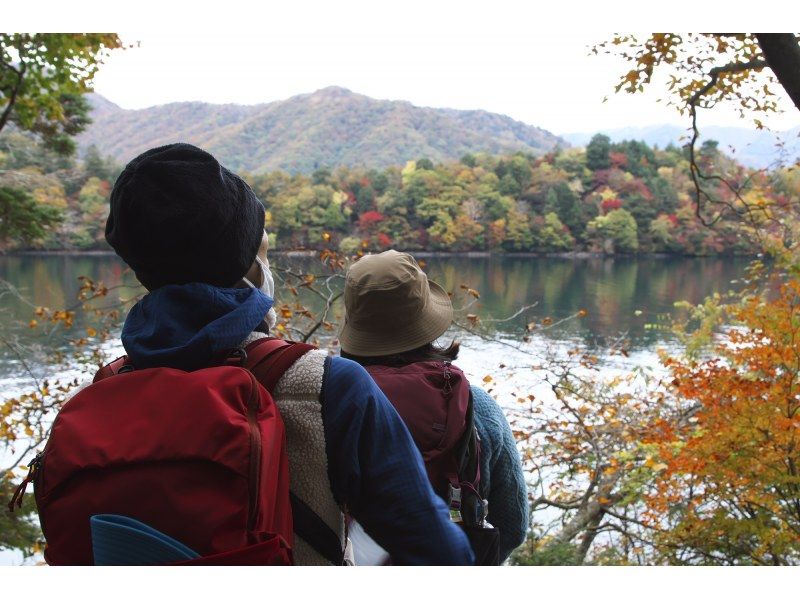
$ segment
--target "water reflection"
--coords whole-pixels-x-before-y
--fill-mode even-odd
[[[572,321],[545,334],[559,338],[577,338],[590,343],[600,343],[627,330],[633,349],[646,347],[665,339],[666,332],[648,325],[660,323],[662,315],[675,313],[674,302],[683,299],[697,304],[713,292],[724,292],[733,287],[732,281],[740,277],[749,262],[747,258],[620,258],[594,257],[585,259],[510,257],[472,259],[460,258],[431,258],[427,260],[427,273],[435,280],[444,282],[445,288],[452,291],[462,283],[479,290],[484,311],[494,317],[509,316],[521,305],[539,302],[527,316],[562,318],[583,309],[588,311],[587,317]],[[516,321],[501,325],[501,331],[518,329],[528,320],[521,318]]]
[[[481,293],[479,304],[469,309],[486,318],[505,318],[523,305],[538,303],[534,309],[513,321],[498,324],[499,332],[519,332],[531,318],[552,317],[555,321],[585,308],[589,315],[546,332],[547,336],[560,339],[578,339],[591,345],[627,331],[632,350],[647,348],[666,339],[667,332],[646,325],[659,323],[659,315],[674,313],[674,302],[684,299],[697,304],[713,292],[723,292],[732,287],[732,281],[740,277],[749,261],[745,258],[620,258],[594,257],[584,259],[499,256],[488,258],[448,257],[424,258],[429,276],[450,291],[461,295],[460,285],[465,284]],[[0,256],[0,277],[19,289],[22,299],[7,293],[0,298],[4,329],[17,322],[17,332],[22,335],[34,335],[25,325],[32,317],[33,309],[41,305],[59,308],[74,306],[80,285],[79,276],[87,276],[118,288],[110,293],[109,301],[129,298],[141,292],[133,275],[119,259],[111,255],[53,256]],[[275,255],[270,258],[275,267],[291,267],[297,270],[322,272],[316,259]],[[82,333],[86,316],[77,313],[75,331],[57,334],[49,342],[58,347],[65,345],[70,337]],[[0,352],[0,374],[8,374],[9,354]],[[321,301],[309,298],[307,302],[312,311],[320,309]],[[287,292],[278,301],[289,301],[293,299]],[[334,316],[341,316],[341,302],[334,311]]]

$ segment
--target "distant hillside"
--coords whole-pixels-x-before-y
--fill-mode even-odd
[[[745,165],[756,168],[767,168],[774,165],[776,160],[783,159],[787,164],[800,159],[800,126],[783,132],[776,132],[736,127],[707,126],[700,128],[701,140],[711,139],[719,142],[719,148]],[[687,130],[677,126],[667,125],[656,125],[645,127],[630,127],[598,131],[591,133],[575,133],[561,135],[573,145],[585,146],[594,134],[601,133],[608,135],[613,143],[628,139],[642,140],[649,145],[657,145],[662,148],[669,144],[682,145],[688,141]],[[778,142],[783,144],[783,150],[777,147]]]
[[[124,162],[148,148],[177,141],[191,142],[211,152],[232,169],[256,172],[279,169],[295,172],[310,172],[319,167],[360,166],[381,168],[424,157],[437,161],[457,159],[466,153],[485,152],[495,154],[519,151],[541,154],[559,145],[566,147],[568,143],[549,132],[502,115],[479,110],[468,111],[417,107],[405,101],[376,100],[339,87],[331,87],[268,104],[246,106],[230,104],[218,105],[196,102],[180,102],[138,110],[126,110],[99,96],[91,96],[94,123],[77,139],[82,150],[94,143],[102,153]]]

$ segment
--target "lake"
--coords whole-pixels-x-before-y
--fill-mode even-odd
[[[625,334],[628,352],[654,356],[656,348],[674,342],[665,325],[665,317],[675,314],[674,302],[683,300],[698,304],[709,294],[734,288],[750,259],[741,257],[718,258],[600,257],[575,258],[494,256],[490,257],[420,257],[429,276],[455,295],[456,308],[468,300],[473,301],[458,316],[464,323],[467,312],[480,316],[482,332],[492,338],[518,341],[525,335],[525,325],[534,320],[538,325],[529,335],[528,344],[555,343],[577,344],[589,350],[605,346],[610,340]],[[79,310],[72,330],[57,329],[44,336],[42,327],[28,328],[36,307],[75,308],[80,276],[103,281],[111,290],[106,301],[131,300],[143,292],[132,274],[116,256],[106,255],[22,255],[0,256],[0,278],[15,287],[0,294],[0,312],[3,334],[13,333],[24,342],[42,342],[44,350],[63,349],[92,322]],[[461,357],[468,361],[472,352],[484,364],[488,347],[497,362],[512,350],[507,345],[494,344],[454,327],[448,336],[461,338],[465,346]],[[271,255],[273,269],[291,268],[295,272],[324,272],[316,258]],[[19,362],[5,345],[0,348],[0,379],[4,380],[2,392],[9,392],[9,380],[19,380]],[[540,325],[545,317],[556,322],[581,310],[587,314],[552,327]],[[302,300],[315,314],[322,308],[322,300],[310,295]],[[276,292],[278,301],[294,307],[297,300],[286,290]],[[36,375],[51,373],[47,365],[33,360]],[[332,310],[333,318],[340,318],[343,306],[340,300]],[[480,299],[467,295],[461,284],[478,291]],[[517,317],[509,319],[522,306],[532,306]],[[332,289],[341,288],[341,280],[332,280]]]

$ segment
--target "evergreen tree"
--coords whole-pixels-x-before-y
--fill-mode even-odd
[[[331,171],[326,168],[318,168],[313,172],[311,177],[313,185],[326,185],[330,183],[331,175]]]
[[[611,146],[609,137],[602,134],[597,134],[592,137],[586,149],[586,164],[589,169],[593,171],[607,169],[610,165],[609,155]]]
[[[44,237],[48,229],[62,220],[63,216],[60,210],[53,206],[37,202],[32,195],[23,190],[7,187],[0,187],[0,244],[5,245],[10,242],[18,242],[29,243],[39,240]]]
[[[429,158],[423,158],[416,161],[416,168],[419,170],[434,170],[434,164]]]
[[[579,198],[570,188],[566,183],[560,182],[548,190],[545,201],[545,212],[552,212],[556,214],[561,222],[568,227],[573,235],[577,237],[581,236],[585,228],[585,223],[582,216]]]
[[[477,160],[473,154],[467,154],[463,155],[460,160],[461,163],[468,167],[473,168],[477,165]]]
[[[83,167],[86,177],[90,178],[94,177],[101,180],[109,180],[111,174],[109,166],[100,153],[96,146],[93,144],[87,148],[84,160]]]

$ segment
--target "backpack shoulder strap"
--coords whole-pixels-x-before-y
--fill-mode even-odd
[[[455,448],[456,461],[458,468],[457,474],[459,482],[466,482],[472,485],[477,489],[480,481],[480,442],[474,420],[474,400],[470,389],[469,401],[466,416],[466,423],[464,433]]]
[[[315,347],[309,344],[291,342],[280,339],[268,338],[253,342],[245,348],[247,356],[243,365],[252,372],[258,381],[272,394],[277,383],[283,375],[297,360]],[[293,521],[293,531],[317,552],[334,565],[344,565],[343,551],[338,534],[331,529],[324,520],[296,495],[290,491]]]
[[[272,338],[268,338],[253,342],[245,348],[247,355],[244,366],[251,371],[259,382],[272,394],[276,385],[285,372],[301,357],[317,347],[309,344],[299,343]]]
[[[332,530],[322,518],[294,493],[290,492],[293,520],[293,531],[317,552],[334,565],[344,565],[344,548],[337,533]]]

